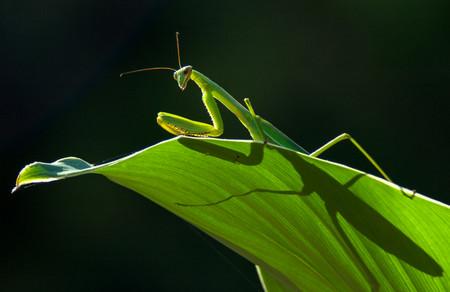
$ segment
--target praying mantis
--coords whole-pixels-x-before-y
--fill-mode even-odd
[[[184,66],[181,65],[179,38],[178,31],[176,37],[177,52],[179,69],[175,69],[170,67],[154,67],[135,70],[122,73],[121,76],[139,72],[157,70],[170,70],[174,72],[173,77],[177,82],[179,88],[183,91],[191,80],[199,87],[202,93],[202,100],[212,120],[212,124],[196,121],[170,113],[162,112],[158,113],[157,118],[157,122],[163,129],[172,134],[199,137],[218,137],[222,135],[224,130],[223,121],[216,100],[223,104],[227,109],[233,113],[236,117],[248,131],[253,140],[265,143],[267,142],[309,155],[313,157],[317,157],[338,143],[348,139],[380,173],[387,181],[393,182],[389,177],[372,157],[350,134],[344,133],[331,140],[321,147],[310,153],[269,122],[258,115],[256,115],[249,98],[244,98],[245,107],[223,88],[213,81],[201,73],[195,70],[190,65]]]

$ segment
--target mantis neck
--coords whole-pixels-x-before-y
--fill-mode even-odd
[[[225,90],[213,81],[201,73],[193,69],[192,73],[191,78],[201,90],[203,94],[207,93],[212,94],[212,96],[220,102],[230,111],[234,114],[247,129],[254,140],[259,141],[264,141],[264,137],[262,137],[259,131],[255,121],[249,111],[234,98]]]

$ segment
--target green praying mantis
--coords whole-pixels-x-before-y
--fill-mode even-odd
[[[212,120],[212,124],[195,121],[181,116],[163,112],[158,113],[157,118],[157,123],[164,129],[170,133],[176,135],[182,135],[200,137],[218,137],[222,135],[224,130],[223,121],[216,100],[223,104],[227,109],[233,113],[248,131],[253,140],[265,143],[268,142],[277,145],[315,157],[317,157],[338,143],[345,140],[349,140],[367,159],[381,174],[387,181],[393,182],[373,158],[368,153],[351,135],[344,133],[338,136],[316,150],[310,153],[296,143],[285,134],[269,122],[256,114],[248,97],[244,99],[245,107],[234,98],[224,89],[216,83],[201,73],[195,70],[190,65],[186,66],[181,65],[179,38],[178,31],[176,37],[179,70],[169,67],[154,67],[135,70],[122,73],[121,76],[139,72],[157,70],[170,70],[174,72],[173,77],[177,82],[180,89],[185,90],[191,79],[200,89],[202,93],[202,100]]]

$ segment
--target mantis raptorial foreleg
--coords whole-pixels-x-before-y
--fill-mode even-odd
[[[378,164],[368,153],[350,134],[344,133],[335,138],[328,142],[324,145],[310,154],[310,156],[317,157],[327,150],[329,149],[338,143],[345,140],[350,140],[350,141],[369,161],[382,175],[385,179],[391,182],[393,181],[389,178],[389,177],[382,169]]]
[[[157,121],[160,126],[169,132],[175,135],[202,136],[206,137],[207,136],[217,137],[222,135],[224,128],[222,118],[218,106],[210,92],[204,91],[203,93],[202,100],[211,118],[213,124],[212,125],[205,123],[192,120],[173,114],[162,112],[158,113]]]

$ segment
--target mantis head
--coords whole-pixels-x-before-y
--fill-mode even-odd
[[[174,72],[173,76],[174,78],[177,82],[179,87],[182,91],[186,88],[188,83],[191,78],[192,70],[192,66],[185,66],[181,68]]]

